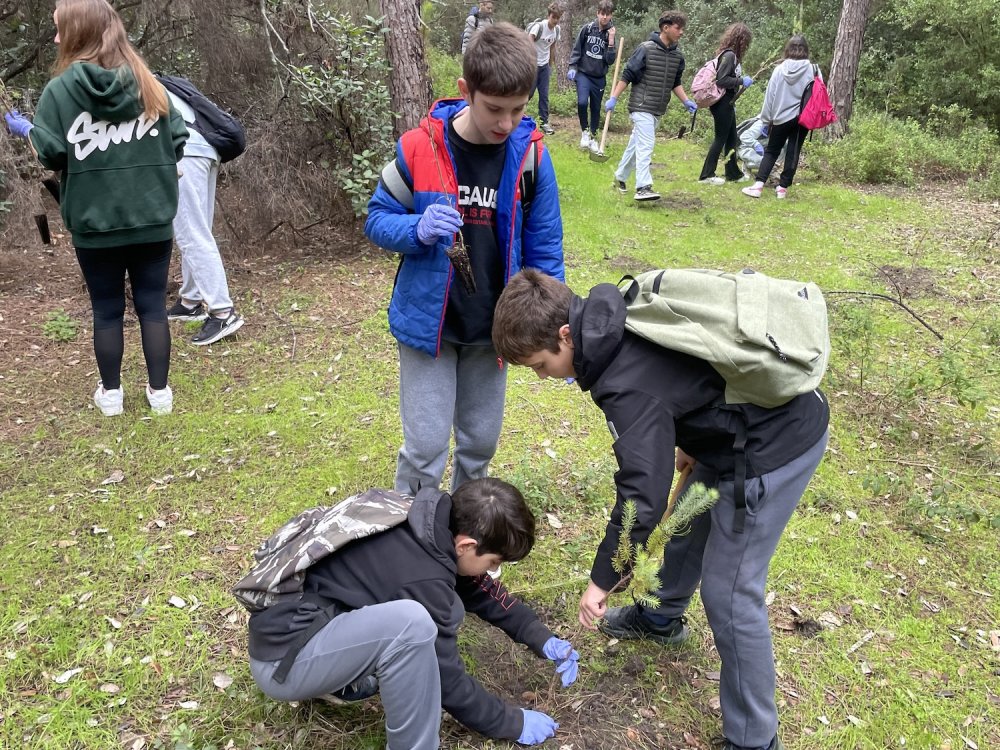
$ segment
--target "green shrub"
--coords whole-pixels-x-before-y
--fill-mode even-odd
[[[443,52],[435,47],[428,45],[426,48],[429,73],[431,80],[434,98],[445,98],[458,96],[456,81],[462,74],[462,63],[460,55],[453,55]]]
[[[64,310],[60,309],[49,313],[47,319],[42,328],[43,335],[50,340],[60,343],[64,343],[75,339],[77,334],[78,324]]]

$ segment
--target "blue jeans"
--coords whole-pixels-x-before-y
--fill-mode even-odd
[[[592,135],[596,135],[600,126],[600,110],[606,83],[606,77],[595,78],[579,71],[575,79],[577,90],[577,100],[578,112],[581,130],[589,130]],[[589,125],[588,122],[588,107],[589,109]]]
[[[547,123],[549,118],[549,90],[551,66],[547,64],[537,67],[536,78],[529,95],[529,99],[534,96],[536,89],[538,93],[538,105],[539,121],[542,123]]]

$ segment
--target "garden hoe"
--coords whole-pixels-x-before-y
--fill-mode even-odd
[[[607,161],[610,157],[605,152],[606,139],[608,134],[611,116],[613,109],[606,112],[602,136],[598,151],[590,153],[590,159],[595,162],[602,163]],[[617,41],[618,46],[613,76],[612,80],[617,82],[624,43],[623,37],[618,37]]]

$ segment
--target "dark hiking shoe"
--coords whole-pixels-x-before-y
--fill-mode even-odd
[[[643,186],[637,188],[634,196],[634,200],[642,202],[647,201],[655,201],[661,198],[660,194],[653,191],[651,186]]]
[[[616,188],[620,194],[627,194],[627,186],[625,182],[620,180],[615,180],[614,184]]]
[[[341,705],[365,700],[375,695],[378,691],[378,681],[374,675],[369,675],[349,684],[338,691],[320,696],[319,699],[335,705]]]
[[[208,316],[201,302],[191,308],[184,305],[182,300],[178,299],[172,307],[168,308],[167,313],[168,320],[175,321],[198,321],[205,320]]]
[[[763,748],[759,748],[736,745],[727,740],[723,745],[721,750],[785,750],[783,744],[778,736],[776,735],[771,742],[771,743]]]
[[[541,122],[540,128],[543,132],[548,135],[554,134],[555,130],[546,122]]]
[[[602,633],[620,639],[644,639],[667,645],[677,645],[686,640],[690,634],[683,617],[672,620],[662,626],[656,625],[643,616],[638,606],[630,606],[610,608],[603,619],[599,621],[598,626]]]
[[[194,345],[208,345],[234,333],[244,325],[245,320],[232,309],[226,318],[208,317],[204,322],[201,331],[193,336],[191,340]]]

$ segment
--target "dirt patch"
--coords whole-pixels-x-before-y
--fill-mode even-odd
[[[891,293],[895,293],[902,298],[908,298],[937,295],[939,291],[935,285],[934,272],[929,269],[917,266],[906,268],[889,265],[879,266],[876,280],[887,284]]]

